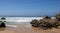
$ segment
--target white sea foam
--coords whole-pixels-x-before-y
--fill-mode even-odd
[[[19,26],[14,25],[5,25],[7,26],[14,27],[15,28]]]
[[[36,19],[38,20],[44,18],[42,17],[5,17],[7,22],[30,22],[31,20]],[[1,18],[1,17],[0,16],[0,18]],[[52,18],[53,18],[53,17],[52,16]]]

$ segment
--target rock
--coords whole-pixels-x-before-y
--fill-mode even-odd
[[[6,18],[2,17],[1,20],[6,20]]]
[[[44,16],[42,20],[41,18],[39,21],[35,19],[30,22],[30,25],[31,23],[33,27],[40,27],[45,29],[48,28],[46,29],[50,28],[55,27],[53,28],[58,28],[59,25],[60,27],[60,14],[58,14],[55,16],[56,17],[52,19],[50,16]]]
[[[55,15],[56,19],[60,18],[60,13],[58,13],[57,15],[56,13],[56,17]]]
[[[6,18],[2,17],[0,21],[0,27],[6,27],[5,23],[6,21],[5,22]]]
[[[56,24],[57,22],[57,24],[55,25],[60,26],[60,13],[59,13],[57,14],[56,14],[55,18],[56,18],[55,22],[57,20]]]
[[[31,21],[30,24],[32,24],[33,27],[38,27],[38,20],[35,19]]]
[[[30,24],[34,24],[38,23],[38,20],[35,19],[31,21]]]
[[[4,25],[6,24],[2,22],[0,25],[0,27],[7,27]]]
[[[44,16],[43,19],[51,19],[51,17],[49,16]]]
[[[46,17],[42,17],[44,18],[39,20],[40,25],[38,26],[44,27],[48,27],[50,25],[49,21],[50,23],[51,17],[47,16],[44,16]]]
[[[51,26],[53,27],[57,27],[58,23],[59,22],[55,19],[51,19],[50,22]]]

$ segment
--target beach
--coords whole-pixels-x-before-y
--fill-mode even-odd
[[[0,33],[60,33],[60,0],[0,0]]]
[[[45,30],[38,28],[33,27],[29,24],[24,25],[26,24],[23,25],[23,24],[20,25],[8,25],[4,28],[0,28],[0,33],[59,33],[60,31],[60,29],[58,29],[54,28]]]
[[[30,23],[30,21],[34,19],[38,19],[38,18],[17,18],[13,19],[15,18],[10,19],[12,18],[7,18],[6,22],[7,21],[6,23],[5,21],[6,27],[4,28],[0,28],[0,33],[59,33],[60,31],[60,29],[53,28],[51,29],[44,30],[40,28],[32,27]],[[40,19],[42,18],[39,18],[39,20]],[[21,22],[21,20],[22,20],[22,21]]]

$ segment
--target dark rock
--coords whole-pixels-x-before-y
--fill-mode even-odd
[[[49,16],[44,16],[43,19],[51,19],[51,17]]]
[[[31,21],[30,24],[34,24],[38,23],[38,20],[35,19]]]
[[[2,17],[1,20],[6,20],[6,18]]]
[[[44,16],[42,20],[41,18],[39,21],[35,19],[30,22],[30,25],[31,23],[33,27],[40,27],[44,29],[53,28],[51,27],[58,28],[59,25],[60,27],[60,14],[58,14],[54,17],[56,18],[51,19],[51,17],[49,16]]]
[[[4,25],[6,24],[2,22],[0,26],[1,27],[7,27]]]
[[[32,24],[33,27],[38,27],[38,20],[35,19],[31,21],[30,24]]]

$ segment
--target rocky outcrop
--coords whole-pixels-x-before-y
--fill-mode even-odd
[[[60,14],[56,14],[55,18],[52,19],[50,16],[44,16],[42,20],[41,18],[39,21],[35,19],[36,20],[33,20],[30,22],[33,27],[36,27],[34,26],[39,27],[47,27],[45,28],[49,27],[53,27],[58,28],[59,25],[60,27]]]

